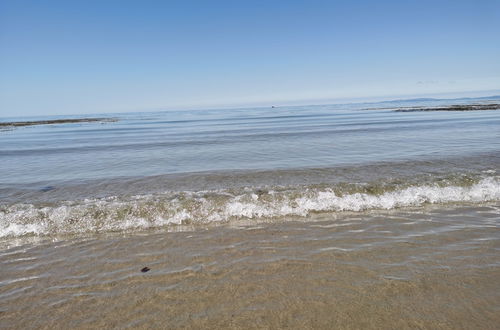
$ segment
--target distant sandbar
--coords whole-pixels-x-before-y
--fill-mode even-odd
[[[8,122],[0,122],[0,127],[16,127],[29,126],[38,125],[57,124],[76,123],[99,122],[115,122],[119,119],[115,118],[77,118],[73,119],[60,119],[50,120],[30,121]]]
[[[469,111],[492,110],[500,110],[500,104],[467,104],[465,105],[454,105],[438,107],[412,107],[393,109],[393,111],[398,112],[408,112],[431,111]]]

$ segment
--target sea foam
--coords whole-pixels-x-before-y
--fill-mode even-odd
[[[272,189],[255,191],[249,188],[238,191],[167,192],[162,194],[144,195],[129,197],[112,197],[59,202],[51,205],[15,204],[0,207],[0,237],[15,237],[27,235],[45,235],[116,231],[155,228],[172,225],[187,224],[202,224],[233,221],[240,219],[269,219],[296,216],[306,217],[312,212],[340,212],[347,211],[358,212],[375,209],[391,209],[430,204],[463,202],[476,203],[500,200],[500,179],[496,177],[486,177],[469,186],[448,186],[430,185],[412,186],[376,194],[371,194],[366,192],[342,193],[336,192],[334,188],[295,187],[284,189]]]

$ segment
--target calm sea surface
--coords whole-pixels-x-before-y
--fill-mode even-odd
[[[116,121],[31,126],[0,129],[0,327],[24,328],[153,327],[220,328],[499,328],[500,316],[500,111],[444,111],[394,112],[400,107],[500,102],[496,99],[422,100],[361,104],[109,114],[76,117],[112,118]],[[56,117],[4,118],[0,121],[61,119]]]
[[[284,107],[245,109],[208,110],[99,115],[93,117],[116,117],[118,122],[47,125],[27,127],[1,132],[0,158],[0,184],[15,184],[46,182],[56,185],[60,182],[125,177],[141,177],[177,173],[236,170],[264,170],[330,167],[388,162],[432,160],[496,153],[500,150],[500,116],[498,111],[452,112],[424,112],[400,113],[385,109],[364,109],[380,107],[389,108],[407,104],[393,102],[380,104]],[[444,101],[418,102],[410,105],[438,105]],[[38,118],[17,118],[19,120],[32,120]],[[5,119],[13,122],[16,118]],[[64,117],[49,117],[55,119]]]

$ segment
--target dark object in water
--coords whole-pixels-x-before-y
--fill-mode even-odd
[[[100,122],[113,122],[117,121],[117,118],[77,118],[73,119],[67,119],[45,120],[36,121],[14,122],[0,122],[0,127],[16,127],[24,126],[43,125],[54,124],[77,123]]]
[[[254,192],[259,196],[263,195],[267,193],[268,192],[262,189],[258,189]]]
[[[147,267],[145,267],[141,269],[141,273],[142,271],[144,273],[149,271],[151,269]]]
[[[43,192],[47,192],[55,189],[55,187],[53,186],[47,186],[40,188],[39,191]]]

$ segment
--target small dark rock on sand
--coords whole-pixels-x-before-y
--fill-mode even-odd
[[[147,267],[145,267],[141,269],[141,273],[142,271],[144,273],[149,271],[151,269]]]

